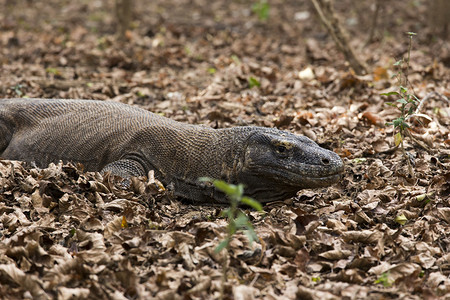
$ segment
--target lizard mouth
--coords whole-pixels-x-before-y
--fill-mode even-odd
[[[298,172],[293,172],[289,170],[284,170],[275,173],[280,173],[275,177],[280,179],[280,176],[284,177],[288,184],[294,187],[303,188],[311,188],[328,186],[339,181],[340,177],[341,179],[342,170],[338,169],[324,174],[311,172],[311,173],[306,172],[296,173]]]
[[[342,174],[340,173],[335,173],[337,174],[323,176],[317,177],[303,177],[304,183],[308,183],[308,187],[314,188],[315,187],[323,187],[328,186],[334,183],[337,183],[341,178]]]
[[[246,186],[245,192],[250,196],[264,203],[273,201],[286,199],[295,196],[299,190],[306,188],[317,188],[326,187],[338,182],[340,180],[343,169],[343,165],[334,167],[325,172],[322,170],[316,170],[312,173],[311,164],[306,172],[306,165],[302,168],[297,168],[298,172],[295,172],[289,169],[271,169],[271,173],[267,173],[268,167],[256,167],[245,171],[248,175],[244,177],[242,181]]]
[[[274,180],[284,186],[291,186],[297,188],[310,188],[326,186],[338,182],[344,169],[343,165],[330,166],[330,168],[324,171],[320,165],[308,165],[304,164],[295,168],[295,170],[284,168],[280,168],[276,169],[268,167],[257,167],[252,170],[255,174],[260,174],[259,176],[268,178],[272,181]],[[266,173],[268,169],[272,169],[270,173]]]

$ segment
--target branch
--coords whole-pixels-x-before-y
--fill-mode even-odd
[[[375,3],[375,9],[374,13],[372,17],[372,21],[368,37],[365,43],[365,47],[366,46],[373,42],[374,37],[375,33],[375,30],[377,26],[379,13],[381,9],[381,0],[376,0]]]
[[[356,57],[354,51],[350,45],[342,27],[341,26],[332,6],[330,0],[311,0],[322,22],[327,29],[340,51],[343,53],[351,68],[359,75],[363,74],[368,73],[366,65]]]

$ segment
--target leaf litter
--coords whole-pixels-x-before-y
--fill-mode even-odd
[[[266,205],[264,217],[246,208],[259,239],[250,246],[245,234],[237,234],[231,243],[229,253],[213,251],[225,236],[227,223],[220,215],[223,206],[191,204],[174,197],[170,186],[164,187],[151,172],[146,178],[133,178],[130,189],[125,189],[110,177],[82,171],[82,165],[54,164],[43,170],[16,161],[0,161],[0,294],[7,299],[206,299],[220,297],[223,262],[229,263],[224,295],[230,299],[381,299],[385,298],[424,299],[446,298],[450,292],[449,234],[450,212],[450,111],[448,101],[433,96],[424,104],[422,114],[412,121],[411,133],[418,142],[405,138],[404,142],[418,178],[411,180],[401,151],[394,147],[393,128],[383,124],[398,117],[398,111],[385,105],[386,99],[379,95],[395,89],[392,63],[407,50],[407,43],[400,43],[412,22],[423,24],[424,20],[412,18],[400,4],[390,4],[397,15],[403,13],[409,17],[392,27],[391,36],[358,50],[373,66],[373,74],[358,76],[350,71],[314,15],[295,20],[297,12],[310,11],[311,7],[303,2],[270,1],[270,22],[260,21],[246,2],[195,1],[187,7],[167,1],[153,1],[147,5],[137,2],[134,25],[127,35],[128,43],[120,44],[115,35],[111,2],[73,3],[64,7],[57,0],[34,4],[19,0],[2,20],[0,31],[0,91],[4,97],[25,97],[107,99],[137,105],[176,120],[218,128],[242,125],[273,126],[308,136],[322,145],[339,153],[346,163],[346,170],[340,184],[324,189],[300,191],[296,198]],[[420,31],[411,56],[410,82],[421,100],[432,90],[449,98],[449,41],[429,42]],[[347,26],[355,41],[364,40],[365,20],[360,19],[358,26]],[[347,2],[335,3],[337,11],[345,15]],[[389,25],[395,18],[387,12],[383,21]],[[39,14],[41,10],[54,13]]]

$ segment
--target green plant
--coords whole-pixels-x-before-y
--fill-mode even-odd
[[[389,272],[382,273],[376,281],[375,279],[375,284],[380,284],[380,283],[385,287],[391,287],[393,283],[392,278],[390,278],[390,272],[388,271]]]
[[[261,85],[259,80],[254,77],[250,76],[248,79],[249,87],[252,88],[256,86],[256,87],[260,87],[260,85]]]
[[[422,201],[426,202],[424,203],[426,204],[430,202],[431,200],[431,196],[432,198],[435,192],[431,192],[429,193],[423,194],[416,196],[416,200],[421,202]]]
[[[258,2],[253,4],[252,7],[252,11],[257,15],[259,20],[261,21],[265,21],[267,20],[269,16],[270,6],[267,1],[268,0],[261,0]]]
[[[240,65],[241,63],[241,62],[238,56],[233,54],[232,56],[231,54],[231,58],[236,65]]]
[[[23,95],[22,88],[23,88],[25,87],[21,84],[18,84],[16,85],[12,87],[11,87],[19,98],[20,97]]]
[[[405,225],[408,220],[406,216],[403,214],[399,215],[395,218],[395,221],[401,225]]]
[[[56,76],[62,75],[61,74],[61,73],[57,68],[53,68],[49,67],[47,69],[46,67],[46,72],[50,74],[52,74]]]
[[[400,145],[400,146],[407,161],[410,175],[414,178],[414,173],[409,159],[404,148],[404,143],[403,143],[405,135],[411,136],[409,132],[410,125],[408,121],[412,116],[419,115],[430,118],[428,116],[418,113],[421,101],[414,93],[413,89],[408,79],[408,74],[410,66],[410,58],[412,46],[412,41],[416,33],[412,32],[407,32],[409,39],[409,45],[406,58],[402,58],[394,63],[394,66],[398,68],[398,71],[392,76],[397,79],[398,85],[398,90],[393,92],[383,93],[380,95],[387,96],[396,96],[398,99],[393,102],[386,102],[387,105],[397,108],[400,112],[400,116],[391,122],[385,124],[389,126],[394,126],[394,143],[396,147]],[[411,88],[412,92],[407,89],[408,84]]]
[[[223,241],[216,247],[215,251],[219,252],[225,248],[229,250],[231,240],[237,232],[242,231],[247,237],[251,246],[253,242],[259,240],[247,215],[238,208],[240,204],[246,205],[260,212],[263,212],[261,204],[257,201],[244,195],[244,188],[243,184],[236,185],[227,183],[222,180],[216,180],[209,178],[200,178],[200,181],[206,182],[210,182],[219,190],[226,194],[230,201],[230,206],[226,209],[222,211],[221,216],[226,217],[228,221],[227,230],[227,235]]]
[[[254,241],[258,240],[258,239],[253,226],[247,215],[239,209],[239,205],[243,204],[251,207],[260,212],[263,212],[261,204],[257,201],[244,195],[244,185],[240,184],[236,185],[227,183],[222,180],[217,180],[205,177],[203,177],[198,180],[205,182],[212,182],[215,188],[226,194],[230,201],[230,206],[226,209],[222,211],[221,216],[228,218],[227,233],[225,239],[220,242],[214,251],[217,253],[225,249],[229,254],[231,240],[237,232],[243,231],[247,237],[251,246]],[[224,288],[227,277],[227,273],[228,259],[223,262],[223,273],[220,298],[224,299]]]
[[[186,47],[185,45],[184,50],[187,56],[191,56],[193,52],[191,48],[187,46]]]

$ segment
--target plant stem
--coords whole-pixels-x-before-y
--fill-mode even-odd
[[[412,47],[412,35],[410,35],[409,46],[408,51],[408,55],[406,63],[407,63],[407,67],[406,71],[404,75],[406,79],[409,73],[410,61],[410,55]]]
[[[403,155],[405,158],[407,162],[408,167],[408,171],[412,179],[415,179],[415,176],[414,171],[411,164],[410,160],[404,148],[403,138],[404,134],[403,135],[402,129],[400,132],[402,136],[402,139],[400,143]]]
[[[410,83],[408,78],[410,65],[410,56],[412,48],[412,43],[413,37],[412,33],[409,33],[409,38],[410,36],[408,50],[408,54],[406,62],[406,71],[403,75],[405,80],[404,86],[407,87],[409,84],[409,86],[412,90],[413,94],[416,94],[414,90],[414,88],[412,84]]]
[[[227,253],[226,253],[222,268],[222,276],[220,292],[220,299],[223,300],[225,296],[224,297],[225,289],[225,285],[227,281],[228,262],[229,258],[229,251],[230,249],[229,244],[226,248]]]

